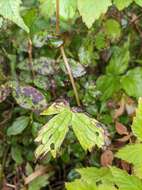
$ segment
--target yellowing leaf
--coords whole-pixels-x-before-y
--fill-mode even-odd
[[[98,147],[102,147],[104,144],[104,132],[102,128],[97,127],[97,121],[90,118],[86,115],[82,113],[73,113],[72,118],[72,127],[75,134],[84,150],[88,150],[91,151],[94,146],[97,145]]]
[[[136,116],[134,117],[132,127],[131,127],[134,134],[134,136],[135,134],[137,138],[141,141],[142,141],[142,98],[139,98],[138,104],[138,108],[136,110]]]
[[[58,102],[60,103],[56,102],[54,103],[40,114],[43,115],[50,115],[57,114],[63,111],[65,111],[63,110],[70,107],[68,105],[67,102]]]
[[[82,113],[76,113],[70,109],[69,105],[65,102],[61,102],[59,103],[53,103],[48,109],[44,111],[41,115],[47,115],[58,114],[50,120],[49,121],[40,131],[38,136],[36,139],[37,142],[41,143],[37,149],[36,152],[36,157],[38,157],[45,154],[49,152],[51,152],[54,157],[55,157],[60,148],[61,145],[69,129],[69,126],[72,126],[74,132],[79,141],[79,142],[84,150],[88,150],[91,151],[94,146],[97,145],[98,147],[102,147],[105,143],[107,139],[104,134],[104,130],[96,120],[88,117],[88,116]]]
[[[97,20],[101,15],[102,14],[106,13],[108,8],[111,4],[111,0],[100,0],[102,1],[98,0],[78,0],[78,8],[84,22],[87,26],[89,28],[91,27],[95,20]]]
[[[15,23],[24,30],[28,33],[29,33],[29,29],[25,24],[19,12],[20,12],[20,8],[21,0],[0,0],[0,15],[4,17],[6,19],[8,19]]]
[[[71,116],[72,116],[71,112],[67,109],[57,115],[53,118],[44,126],[43,127],[39,132],[39,134],[37,138],[36,139],[37,142],[41,142],[41,144],[36,150],[36,157],[38,157],[49,152],[51,152],[54,157],[55,157],[60,148],[61,145],[69,129],[68,127],[71,121]]]

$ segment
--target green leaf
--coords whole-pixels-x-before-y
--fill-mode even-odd
[[[131,127],[134,134],[138,139],[138,140],[142,141],[142,98],[139,98],[138,104],[138,108],[136,110],[136,115],[133,120],[132,126]]]
[[[80,190],[89,190],[87,189],[94,190],[92,189],[102,190],[106,189],[111,190],[115,190],[115,187],[113,186],[112,179],[112,175],[109,169],[110,168],[101,168],[89,167],[87,168],[77,169],[77,172],[81,175],[81,179],[75,181],[71,183],[66,183],[67,190],[71,190],[75,188],[73,187],[79,187],[76,189],[80,188]],[[104,189],[102,188],[105,187]],[[96,185],[97,183],[97,187]]]
[[[86,115],[82,113],[77,113],[71,110],[68,104],[66,102],[60,103],[55,103],[51,105],[48,109],[44,111],[41,115],[47,115],[58,114],[50,120],[40,131],[38,136],[36,139],[36,141],[41,143],[37,149],[36,152],[36,157],[38,157],[45,154],[49,152],[51,152],[54,157],[55,157],[60,148],[61,145],[69,129],[70,124],[71,125],[75,134],[84,150],[88,150],[91,151],[92,147],[96,145],[99,147],[101,147],[105,144],[106,138],[104,134],[104,128],[94,119],[90,118]]]
[[[20,86],[17,82],[13,82],[11,86],[12,88],[12,94],[15,99],[17,103],[18,104],[22,107],[26,109],[32,110],[36,111],[45,109],[47,106],[47,102],[45,97],[40,91],[35,88],[31,86]]]
[[[36,59],[33,60],[32,70],[36,72],[35,73],[42,75],[48,76],[49,75],[53,75],[55,71],[54,72],[55,66],[55,60],[50,58],[45,57],[41,56],[43,57],[40,57]],[[28,58],[27,60],[26,58],[25,60],[19,63],[17,67],[18,68],[21,70],[25,71],[29,71],[31,69],[28,67],[27,66],[29,62]]]
[[[95,37],[95,45],[98,50],[100,50],[106,48],[107,46],[106,36],[105,33],[100,33],[100,32],[96,34]],[[94,47],[93,49],[93,55],[94,53]],[[85,56],[84,55],[84,57],[85,57]]]
[[[83,180],[88,182],[89,184],[100,181],[101,183],[108,184],[112,184],[112,175],[109,169],[110,168],[101,167],[103,168],[88,167],[86,168],[77,169],[77,171],[81,176],[81,177]]]
[[[25,24],[19,12],[20,12],[20,8],[21,0],[0,0],[0,15],[1,15],[6,19],[8,19],[14,22],[15,23],[24,30],[28,33],[29,33],[29,29]]]
[[[67,109],[69,109],[69,106],[67,102],[65,101],[63,102],[56,102],[54,103],[42,112],[41,115],[51,115],[58,114],[62,112]]]
[[[31,182],[30,182],[28,190],[40,190],[41,188],[46,186],[49,182],[48,180],[49,176],[48,173],[47,175],[39,176],[36,178]]]
[[[113,54],[109,63],[109,64],[106,69],[106,72],[111,74],[116,75],[123,74],[125,71],[127,69],[130,57],[129,48],[129,42],[126,42],[123,47],[118,47],[116,46],[113,50]]]
[[[75,78],[81,77],[86,74],[86,71],[82,64],[81,64],[73,59],[69,58],[68,61],[70,65],[73,76]],[[66,74],[68,74],[68,73],[64,64],[64,62],[62,62],[61,67]]]
[[[19,165],[23,163],[22,152],[22,150],[20,146],[12,146],[11,150],[11,154],[14,161]]]
[[[12,126],[8,128],[7,133],[8,136],[21,134],[28,125],[29,123],[29,117],[25,116],[21,116],[19,117],[13,122]]]
[[[42,16],[49,18],[54,15],[55,11],[54,1],[52,0],[53,1],[49,0],[39,0],[40,4],[39,9]]]
[[[77,0],[60,0],[60,14],[61,18],[62,18],[66,20],[71,19],[75,16],[77,5]]]
[[[128,174],[123,170],[113,167],[110,168],[112,173],[113,179],[115,183],[119,188],[119,189],[126,190],[141,190],[142,188],[142,181],[138,178],[134,176]]]
[[[66,20],[72,19],[75,15],[77,6],[77,0],[60,0],[60,18]],[[39,0],[40,4],[40,11],[42,15],[48,18],[49,16],[49,18],[53,16],[56,10],[56,0]]]
[[[78,8],[83,20],[83,21],[87,26],[89,28],[91,27],[95,20],[97,20],[101,15],[102,14],[106,13],[109,6],[111,6],[111,1],[109,0],[101,0],[101,2],[100,4],[100,0],[78,0]]]
[[[142,0],[135,0],[135,3],[139,5],[140,6],[142,6]]]
[[[130,5],[133,1],[134,0],[113,0],[114,3],[119,10],[122,10]]]
[[[95,57],[96,59],[96,55],[94,53],[94,38],[90,35],[89,35],[84,38],[82,43],[80,47],[79,46],[78,54],[80,62],[82,65],[89,66],[87,65],[91,66],[96,64]]]
[[[72,127],[75,134],[84,150],[88,150],[91,151],[94,146],[97,145],[98,147],[102,147],[104,144],[104,138],[103,129],[98,127],[97,124],[98,122],[95,120],[90,118],[86,115],[82,113],[73,113],[72,118]]]
[[[128,71],[121,79],[121,83],[122,87],[126,92],[129,96],[135,97],[138,98],[142,96],[142,89],[141,91],[142,87],[142,68],[140,67],[135,67],[137,68]]]
[[[71,121],[72,114],[71,113],[69,109],[65,109],[65,110],[57,115],[53,118],[41,129],[37,138],[36,139],[37,142],[41,142],[42,143],[37,149],[35,155],[36,153],[36,157],[38,157],[49,152],[51,152],[54,157],[55,157],[60,148],[61,145],[69,129],[68,127]]]
[[[114,186],[105,184],[101,184],[103,185],[99,185],[97,190],[117,190]]]
[[[97,190],[97,188],[95,184],[89,184],[85,181],[81,180],[75,180],[75,181],[70,183],[66,183],[66,186],[67,190],[75,190],[73,189],[80,190]]]
[[[119,22],[113,19],[107,19],[105,23],[104,24],[104,28],[106,35],[112,40],[110,41],[114,41],[114,40],[119,38],[121,34],[121,27]]]
[[[103,100],[107,100],[108,99],[115,93],[119,91],[120,87],[120,78],[119,76],[115,76],[111,75],[107,74],[109,75],[102,75],[102,76],[98,78],[96,85],[97,89],[101,91],[102,93],[101,99]]]
[[[122,148],[116,153],[116,157],[128,162],[132,164],[133,164],[134,168],[133,167],[134,171],[134,174],[140,178],[142,179],[142,155],[141,157],[142,151],[142,144],[130,144],[132,145],[128,145]]]

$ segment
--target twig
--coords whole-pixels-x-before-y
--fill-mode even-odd
[[[78,106],[82,105],[80,103],[80,102],[77,90],[74,79],[72,73],[70,66],[68,62],[68,60],[65,53],[64,48],[62,45],[60,48],[62,56],[63,56],[63,58],[66,68],[68,72],[69,77],[73,88],[76,100]]]
[[[35,78],[35,73],[33,69],[33,63],[32,50],[32,41],[30,37],[28,39],[28,48],[29,62],[29,67],[31,71],[33,81]]]
[[[7,182],[6,186],[11,188],[16,189],[16,186],[8,183]]]
[[[56,33],[59,34],[60,30],[60,9],[59,0],[56,0]]]
[[[78,106],[82,106],[81,105],[78,93],[76,86],[75,81],[73,77],[73,75],[68,61],[67,57],[65,53],[64,47],[63,44],[60,48],[61,54],[63,58],[64,62],[65,65],[70,79],[73,89],[76,100]],[[60,8],[59,5],[59,0],[56,0],[56,30],[57,36],[60,32],[60,22],[59,15],[60,17],[59,8]]]

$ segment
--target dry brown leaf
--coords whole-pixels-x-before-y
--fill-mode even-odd
[[[136,104],[134,100],[128,97],[126,101],[126,103],[125,107],[126,111],[129,116],[134,116],[136,109]]]
[[[128,135],[129,133],[126,126],[125,127],[122,123],[116,122],[115,124],[115,128],[118,134],[123,135]]]
[[[116,119],[122,115],[124,113],[125,109],[125,101],[123,97],[119,103],[119,108],[115,110],[114,117],[114,119]]]
[[[28,184],[36,178],[43,175],[48,171],[51,171],[52,168],[49,166],[48,167],[40,166],[37,170],[30,175],[24,179],[25,183],[26,186]]]
[[[107,150],[103,152],[101,156],[101,165],[105,167],[108,166],[112,165],[112,164],[114,157],[113,152],[111,150]]]
[[[128,172],[128,174],[131,170],[131,165],[128,163],[122,160],[121,161],[121,165],[122,169]]]
[[[129,135],[124,136],[121,138],[117,139],[117,141],[121,142],[125,142],[129,141],[132,135],[133,134],[129,134]]]

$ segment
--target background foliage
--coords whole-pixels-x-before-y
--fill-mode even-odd
[[[69,189],[88,190],[118,189],[123,190],[142,190],[142,161],[141,157],[142,149],[142,98],[142,52],[141,42],[142,36],[142,15],[141,11],[142,0],[59,0],[59,7],[60,31],[57,35],[57,0],[0,0],[0,101],[0,190],[38,190],[42,189],[57,190]],[[69,72],[65,63],[66,58],[69,63],[81,104],[81,107],[77,105],[72,86],[68,76]]]

